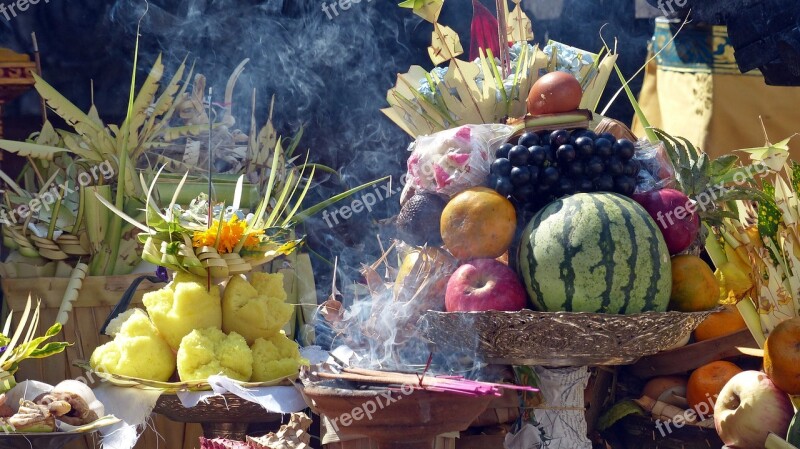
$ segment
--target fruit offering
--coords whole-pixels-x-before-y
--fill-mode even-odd
[[[214,327],[219,328],[222,324],[222,316],[220,292],[219,286],[213,285],[207,290],[206,279],[186,273],[177,273],[175,282],[171,282],[167,287],[153,292],[146,293],[143,297],[143,302],[150,318],[161,334],[173,350],[177,350],[183,338],[193,330]]]
[[[475,187],[464,191],[453,197],[443,210],[441,217],[440,228],[443,241],[450,253],[458,259],[463,260],[478,258],[497,258],[504,254],[511,245],[517,224],[514,206],[507,199],[496,192],[484,187]]]
[[[522,233],[517,266],[526,285],[529,296],[538,310],[623,314],[650,311],[666,312],[672,281],[670,260],[666,245],[658,228],[644,209],[631,199],[612,193],[581,193],[555,201],[540,211],[530,222]]]
[[[693,202],[682,192],[669,188],[665,188],[634,194],[632,198],[644,207],[659,226],[664,237],[671,255],[676,255],[688,249],[698,236],[700,229],[700,219]]]
[[[741,314],[735,306],[731,305],[725,305],[722,310],[715,312],[710,315],[695,329],[694,336],[696,341],[703,341],[728,335],[747,328],[746,324]]]
[[[295,374],[306,361],[301,357],[297,343],[287,338],[281,329],[292,316],[293,307],[286,303],[286,293],[283,287],[283,275],[254,272],[250,281],[240,274],[231,278],[221,295],[219,285],[212,285],[209,290],[203,279],[189,274],[177,274],[174,280],[160,290],[146,294],[143,299],[147,310],[135,309],[127,311],[111,321],[108,327],[109,334],[114,336],[114,340],[95,349],[90,361],[92,368],[106,373],[157,381],[169,381],[176,371],[181,381],[204,380],[213,375],[222,375],[240,381],[266,382]]]
[[[253,367],[251,381],[256,382],[264,382],[296,374],[304,363],[300,353],[298,345],[294,341],[289,339],[283,332],[281,332],[268,339],[258,338],[251,347],[253,356]]]
[[[718,304],[720,293],[720,286],[718,280],[707,263],[699,257],[689,254],[677,255],[671,259],[672,273],[672,291],[670,297],[669,309],[684,312],[697,312],[714,309]]]
[[[180,379],[184,381],[195,380],[204,380],[213,375],[223,375],[232,379],[247,381],[252,377],[253,361],[252,352],[245,339],[234,331],[226,334],[217,328],[210,327],[205,329],[196,329],[182,339],[180,346],[177,352],[177,368]]]
[[[573,111],[577,109],[580,105],[583,94],[581,86],[577,79],[571,74],[559,71],[550,72],[540,77],[533,85],[526,101],[528,113],[532,115],[553,114]]]
[[[718,399],[719,395],[723,388],[732,378],[743,370],[733,363],[726,361],[714,361],[698,368],[693,371],[688,381],[686,398],[689,407],[704,415],[708,415],[709,409],[713,410],[714,404]]]
[[[283,273],[271,274],[254,272],[250,283],[241,275],[232,277],[225,290],[222,301],[223,316],[221,329],[227,333],[235,332],[243,336],[249,344],[253,344],[258,338],[268,339],[278,334],[283,326],[292,317],[293,307],[285,302],[287,297],[286,293],[283,287]]]
[[[581,192],[585,193],[602,191],[613,192],[628,196],[634,193],[636,185],[636,177],[640,169],[638,161],[634,159],[635,148],[634,143],[626,139],[617,139],[606,133],[598,135],[586,129],[571,131],[562,129],[549,132],[527,132],[521,135],[516,144],[507,143],[498,148],[495,154],[496,158],[490,169],[489,186],[504,196],[512,198],[518,206],[536,211],[557,198]]]
[[[49,391],[41,393],[31,400],[24,399],[29,391],[19,391],[22,386],[9,392],[0,395],[0,430],[5,434],[58,432],[61,423],[77,427],[83,426],[94,422],[105,415],[105,407],[96,397],[93,391],[84,383],[74,380],[66,380],[61,382]]]
[[[505,141],[513,132],[513,128],[505,125],[466,125],[446,130],[427,136],[420,137],[409,146],[412,152],[407,161],[407,182],[401,196],[401,204],[410,198],[413,193],[428,192],[450,197],[465,189],[482,183],[488,173],[491,160],[491,154],[499,143]]]
[[[486,311],[490,310],[503,311],[518,311],[524,309],[527,302],[526,293],[515,272],[505,264],[493,259],[475,259],[460,266],[450,278],[447,285],[445,300],[446,311],[450,312],[461,311]]]
[[[397,219],[398,236],[404,241],[416,246],[441,244],[440,227],[441,214],[446,204],[445,200],[439,195],[427,192],[416,193],[407,201],[403,205]]]
[[[778,388],[791,395],[800,395],[800,318],[796,317],[782,322],[775,327],[766,340],[764,347],[764,370]]]
[[[110,322],[107,328],[107,333],[115,338],[111,341],[96,348],[91,356],[90,363],[93,369],[102,372],[158,381],[167,381],[172,375],[176,367],[175,357],[169,345],[156,328],[146,313],[141,309],[133,309],[125,312]]]
[[[766,374],[756,371],[744,371],[737,374],[726,383],[715,404],[714,411],[715,427],[721,439],[727,447],[745,449],[762,449],[769,433],[773,433],[782,437],[786,435],[794,412],[789,396],[778,388]]]

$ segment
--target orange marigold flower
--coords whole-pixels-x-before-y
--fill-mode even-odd
[[[247,223],[241,220],[234,214],[227,222],[223,222],[221,226],[219,220],[214,219],[210,228],[202,231],[195,231],[193,235],[193,247],[211,246],[215,246],[220,254],[231,253],[244,235],[247,227]],[[259,242],[258,235],[264,231],[258,231],[248,234],[245,240],[245,246],[257,245]]]

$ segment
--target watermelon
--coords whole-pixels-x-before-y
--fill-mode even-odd
[[[534,216],[522,233],[518,254],[518,269],[535,308],[544,311],[561,311],[624,314],[652,311],[666,311],[671,292],[671,271],[670,256],[664,239],[657,225],[643,207],[631,199],[612,193],[581,193],[554,201]]]

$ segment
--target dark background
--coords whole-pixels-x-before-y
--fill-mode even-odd
[[[213,86],[220,103],[229,74],[243,58],[251,58],[237,86],[233,112],[245,132],[249,121],[251,91],[257,88],[259,123],[263,124],[271,95],[277,95],[275,123],[283,135],[290,136],[302,125],[306,131],[300,148],[311,150],[311,158],[340,170],[340,180],[331,178],[312,191],[318,199],[388,174],[397,179],[403,171],[409,137],[378,111],[386,105],[386,91],[394,85],[396,75],[415,65],[432,68],[426,49],[430,42],[431,26],[407,10],[397,7],[398,0],[362,0],[331,20],[323,13],[320,0],[155,0],[141,24],[139,79],[143,79],[159,52],[163,53],[168,78],[186,55]],[[127,102],[137,23],[145,8],[144,1],[42,0],[8,22],[0,14],[0,45],[29,54],[32,50],[30,33],[35,30],[42,53],[44,78],[84,111],[90,106],[90,80],[94,81],[94,100],[105,122],[119,122]],[[617,40],[620,68],[629,77],[644,63],[653,20],[636,20],[633,0],[565,0],[562,14],[557,19],[541,20],[529,9],[538,44],[553,39],[591,51],[601,49],[600,29],[609,44]],[[307,223],[310,247],[330,260],[337,255],[343,268],[340,277],[352,279],[361,263],[371,263],[378,252],[377,234],[386,232],[376,222],[396,214],[400,205],[394,196],[370,214],[364,212],[330,229],[319,216]],[[40,125],[38,96],[30,92],[6,107],[7,137],[21,140]],[[467,0],[446,0],[440,22],[456,29],[468,50],[472,2]],[[628,122],[632,116],[632,109],[622,94],[607,115]],[[320,293],[325,294],[331,268],[317,258]],[[613,75],[601,108],[621,84]],[[631,86],[636,92],[640,87],[641,75]],[[485,6],[494,11],[494,2],[484,1]],[[554,0],[536,0],[542,6]]]

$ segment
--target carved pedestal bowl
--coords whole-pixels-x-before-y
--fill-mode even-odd
[[[383,388],[365,390],[343,389],[317,384],[304,387],[303,393],[309,406],[318,413],[327,417],[338,432],[345,435],[366,436],[378,444],[379,449],[433,449],[436,436],[448,432],[465,430],[487,407],[496,396],[469,396],[420,390]]]

